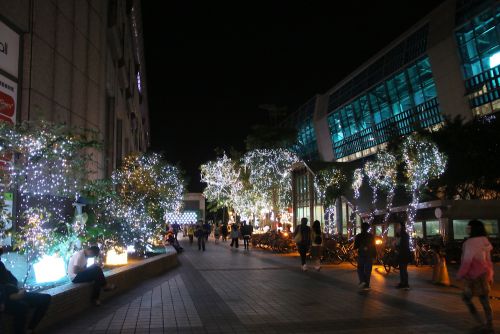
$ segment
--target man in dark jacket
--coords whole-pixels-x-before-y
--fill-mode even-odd
[[[362,232],[355,237],[355,241],[354,248],[358,250],[358,263],[357,269],[359,281],[359,288],[366,290],[370,289],[370,280],[371,276],[373,259],[376,257],[376,249],[374,236],[368,232],[369,228],[370,227],[368,223],[362,223],[361,228]]]
[[[201,250],[205,251],[205,234],[203,228],[201,224],[199,224],[196,229],[195,232],[194,236],[197,238],[198,242],[198,249]]]
[[[245,250],[249,250],[249,242],[251,238],[253,231],[253,226],[246,223],[248,222],[244,221],[243,220],[243,225],[241,229],[242,235],[243,235],[244,245]]]
[[[205,241],[208,241],[208,238],[211,232],[211,226],[209,222],[205,222],[203,225],[203,229],[204,233]]]
[[[406,230],[405,223],[401,221],[400,226],[399,241],[397,246],[398,256],[398,260],[400,272],[400,283],[395,287],[398,289],[402,289],[409,290],[408,278],[408,274],[407,267],[409,262],[411,262],[412,255],[410,249],[410,238]]]

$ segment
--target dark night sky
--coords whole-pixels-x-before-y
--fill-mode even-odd
[[[215,147],[244,149],[244,140],[253,124],[265,122],[268,118],[267,113],[257,108],[261,104],[275,104],[288,107],[290,113],[317,93],[323,93],[406,30],[442,1],[407,0],[389,1],[262,1],[235,1],[231,2],[174,0],[162,1],[143,0],[142,5],[152,141],[152,150],[163,152],[168,160],[184,169],[190,181],[189,191],[201,191],[198,168],[200,164],[215,158]]]

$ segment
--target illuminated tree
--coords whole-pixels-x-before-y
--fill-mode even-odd
[[[96,133],[90,130],[76,129],[70,129],[62,125],[56,125],[45,122],[35,123],[24,123],[14,126],[1,122],[0,127],[0,154],[3,160],[7,162],[0,171],[3,182],[1,192],[7,189],[11,191],[17,190],[20,196],[19,216],[17,214],[18,230],[14,235],[15,246],[26,255],[28,263],[28,272],[25,278],[25,282],[33,264],[38,258],[51,252],[61,252],[60,256],[66,256],[72,250],[55,247],[57,243],[69,238],[68,231],[59,234],[58,226],[71,222],[70,216],[64,212],[64,207],[73,199],[77,198],[87,178],[86,164],[91,160],[91,156],[87,153],[87,149],[100,147],[95,139]],[[73,225],[71,235],[78,233]]]
[[[243,188],[243,185],[240,179],[240,171],[236,163],[232,161],[225,153],[214,161],[210,161],[200,166],[201,174],[201,182],[207,183],[203,193],[207,200],[215,202],[219,207],[229,207],[234,205],[236,197]]]
[[[374,219],[379,190],[387,193],[386,209],[386,213],[384,218],[384,222],[388,219],[393,200],[397,183],[397,172],[398,160],[394,155],[386,151],[380,151],[376,156],[375,160],[366,163],[364,167],[364,172],[368,179],[368,183],[372,190],[372,210],[369,223],[372,223]]]
[[[407,229],[410,236],[414,231],[414,225],[417,208],[420,198],[422,188],[432,179],[437,178],[445,171],[447,160],[446,156],[440,152],[436,145],[431,141],[416,135],[412,135],[405,138],[402,145],[401,151],[407,183],[406,185],[408,190],[411,194],[412,198],[408,211],[408,220]]]
[[[291,168],[293,164],[300,161],[296,154],[284,149],[257,149],[246,153],[242,160],[244,168],[249,172],[249,181],[255,189],[269,205],[273,209],[276,214],[279,214],[291,205]]]
[[[338,168],[333,167],[328,169],[322,170],[315,174],[314,179],[314,186],[318,202],[323,203],[328,222],[326,229],[328,233],[332,234],[334,231],[334,222],[333,224],[335,208],[334,205],[335,200],[331,200],[337,198],[347,180],[346,175]],[[328,193],[334,194],[330,200],[329,198]]]
[[[178,212],[181,208],[185,189],[183,179],[178,168],[170,165],[163,161],[160,155],[156,154],[145,155],[141,154],[134,154],[126,156],[121,167],[113,173],[112,180],[117,190],[117,196],[113,204],[114,215],[125,222],[126,226],[123,230],[124,237],[128,242],[132,242],[143,251],[158,238],[163,228],[164,217],[167,212]]]

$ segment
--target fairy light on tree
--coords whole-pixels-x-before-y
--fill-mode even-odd
[[[121,168],[114,172],[112,176],[113,183],[117,189],[117,197],[115,203],[116,216],[124,222],[126,226],[123,230],[125,242],[134,243],[137,250],[144,253],[147,247],[152,245],[159,237],[163,229],[164,218],[168,212],[179,212],[181,208],[185,190],[184,183],[179,169],[164,162],[159,154],[132,154],[124,158]]]
[[[397,179],[397,170],[398,160],[392,153],[385,151],[378,152],[374,161],[366,163],[364,167],[365,173],[368,177],[368,181],[373,193],[372,200],[372,211],[370,217],[370,223],[373,223],[375,212],[378,192],[383,191],[387,193],[386,210],[383,221],[385,224],[390,216],[390,210],[391,210],[394,197]],[[386,236],[388,230],[388,226],[382,231],[382,237]]]
[[[99,143],[95,139],[96,133],[90,130],[78,129],[69,129],[63,125],[56,125],[45,122],[27,123],[12,125],[0,122],[0,155],[7,157],[13,157],[6,168],[1,169],[2,180],[6,180],[2,190],[7,189],[12,190],[16,187],[20,197],[20,205],[18,210],[21,214],[17,216],[19,231],[18,236],[14,235],[18,248],[27,255],[28,263],[28,274],[34,261],[53,249],[56,241],[63,237],[55,234],[51,237],[47,237],[55,227],[71,220],[63,211],[64,204],[71,199],[77,198],[82,187],[87,177],[86,164],[93,158],[85,153],[85,149],[99,147]]]
[[[200,166],[201,174],[201,182],[207,183],[203,193],[207,200],[215,202],[222,207],[231,207],[235,202],[235,198],[242,189],[243,187],[240,177],[240,172],[235,163],[224,152],[223,156],[218,158],[214,161],[207,162],[207,163]]]
[[[428,139],[416,135],[412,135],[405,138],[401,149],[401,153],[404,164],[405,175],[407,179],[407,190],[411,193],[412,199],[407,212],[408,220],[407,231],[411,237],[414,233],[414,225],[416,216],[417,208],[420,198],[422,188],[427,185],[428,181],[438,177],[445,171],[447,160],[446,155],[439,151],[436,145]]]
[[[370,215],[368,223],[371,225],[373,223],[375,216],[377,200],[379,188],[379,184],[378,180],[380,177],[380,165],[374,162],[368,161],[370,162],[365,163],[364,168],[364,172],[368,179],[368,183],[372,191],[372,203],[371,201],[372,206],[370,211]]]
[[[297,155],[285,149],[256,149],[246,153],[242,160],[244,168],[249,172],[249,181],[261,195],[265,202],[269,203],[269,207],[274,211],[275,216],[279,217],[284,210],[289,207],[291,200],[291,166],[300,160]]]
[[[328,234],[333,234],[335,230],[334,220],[335,212],[334,201],[329,201],[327,196],[329,192],[334,193],[338,193],[343,183],[347,182],[347,178],[341,170],[336,168],[332,168],[328,169],[322,170],[315,174],[314,179],[314,186],[316,194],[316,197],[319,203],[322,203],[325,209],[325,214],[328,218],[328,223],[325,227]]]
[[[354,194],[354,198],[355,202],[357,202],[360,196],[360,189],[363,183],[364,175],[363,170],[362,168],[358,168],[354,170],[353,174],[352,187]],[[348,226],[348,232],[352,237],[352,228],[355,224],[356,218],[357,213],[358,215],[358,211],[356,203],[355,203],[349,220],[350,222],[350,226]]]

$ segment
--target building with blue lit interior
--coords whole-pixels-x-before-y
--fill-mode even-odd
[[[299,152],[306,161],[343,162],[352,162],[372,155],[385,146],[392,135],[406,135],[420,129],[438,127],[446,117],[462,116],[465,120],[500,112],[500,3],[496,1],[474,0],[447,0],[399,37],[326,92],[315,96],[297,110],[287,121],[298,130],[300,146],[305,149]],[[294,216],[305,216],[311,219],[323,219],[323,215],[317,215],[317,204],[312,199],[301,201],[311,194],[312,180],[305,166],[298,166],[294,173]],[[344,202],[345,208],[339,208],[344,214],[344,221],[349,214],[349,206]]]

